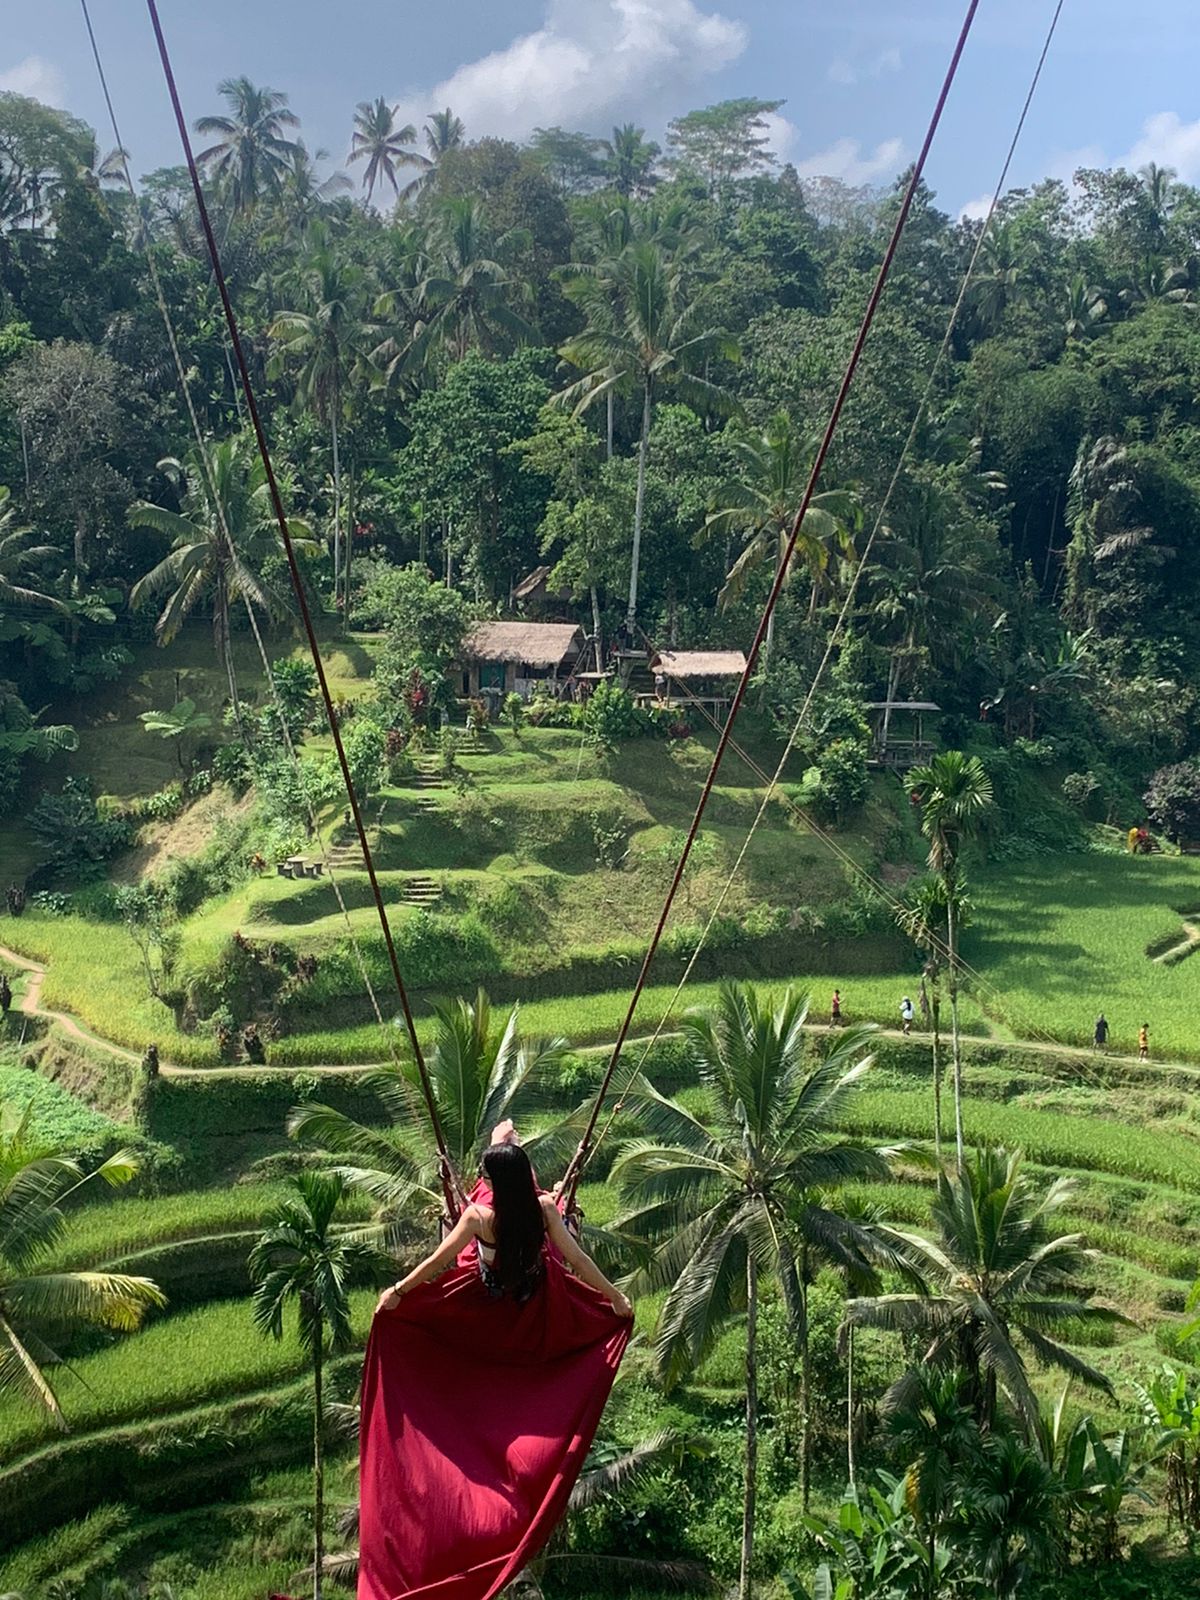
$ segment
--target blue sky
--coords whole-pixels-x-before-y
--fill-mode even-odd
[[[966,0],[584,0],[445,0],[439,5],[356,0],[159,0],[189,118],[219,109],[215,84],[240,72],[288,93],[310,144],[344,161],[355,102],[383,93],[416,120],[449,102],[473,135],[496,133],[519,138],[540,123],[606,132],[616,120],[634,119],[659,135],[672,115],[740,94],[786,100],[774,136],[780,152],[807,173],[826,172],[850,182],[885,181],[915,152]],[[1015,183],[1068,174],[1079,164],[1169,164],[1189,181],[1200,181],[1200,52],[1192,0],[1066,0],[1060,29],[1012,176]],[[990,193],[1049,21],[1054,0],[984,0],[928,174],[946,208],[956,211]],[[77,0],[7,0],[0,44],[0,85],[65,106],[108,134]],[[143,0],[91,0],[93,18],[135,174],[180,159]]]

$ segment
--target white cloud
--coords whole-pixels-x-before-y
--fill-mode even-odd
[[[0,67],[0,89],[35,99],[52,106],[61,107],[66,97],[65,79],[59,68],[38,55],[30,55],[11,67]]]
[[[829,81],[840,86],[852,86],[864,81],[873,80],[898,71],[902,68],[902,57],[899,48],[891,47],[868,58],[856,58],[838,57],[831,62],[827,70],[827,77]]]
[[[798,126],[780,113],[766,113],[762,119],[766,127],[766,135],[769,149],[781,163],[791,159],[799,133]]]
[[[871,151],[865,153],[860,141],[843,137],[824,150],[794,162],[800,178],[831,177],[853,187],[865,184],[880,178],[894,176],[904,166],[905,148],[901,138],[893,138],[881,142]]]
[[[1193,183],[1200,179],[1200,119],[1186,124],[1174,111],[1164,111],[1151,116],[1144,122],[1141,134],[1128,153],[1120,158],[1119,165],[1134,172],[1151,163],[1174,169],[1182,182]]]
[[[473,139],[488,133],[524,139],[535,126],[599,127],[608,119],[635,114],[659,124],[694,85],[735,61],[745,49],[748,34],[742,24],[687,0],[547,0],[543,25],[499,51],[461,66],[445,80],[422,91],[407,91],[401,98],[401,118],[422,123],[432,110],[450,105]]]
[[[965,203],[961,208],[959,214],[960,220],[981,221],[985,219],[991,207],[992,195],[988,193],[977,197]]]

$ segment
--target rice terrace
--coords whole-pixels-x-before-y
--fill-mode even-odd
[[[1182,1600],[1200,1591],[1200,176],[1189,17],[1177,0],[1117,7],[857,0],[836,14],[747,0],[454,5],[427,16],[360,7],[350,28],[309,0],[245,8],[51,3],[7,18],[0,62],[0,1584],[2,1600],[645,1600],[663,1593],[756,1600]]]

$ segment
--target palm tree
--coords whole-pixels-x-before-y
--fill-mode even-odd
[[[1175,169],[1151,162],[1139,170],[1138,176],[1142,183],[1144,198],[1150,214],[1151,226],[1156,243],[1160,245],[1165,242],[1166,227],[1172,214],[1176,208],[1177,180],[1178,175]]]
[[[1129,1324],[1115,1309],[1093,1305],[1079,1277],[1098,1254],[1085,1248],[1081,1234],[1057,1235],[1053,1225],[1075,1189],[1071,1180],[1059,1179],[1042,1192],[1022,1171],[1021,1153],[994,1148],[981,1150],[955,1172],[941,1171],[931,1213],[932,1237],[881,1228],[916,1279],[916,1289],[852,1300],[847,1307],[846,1324],[888,1330],[926,1341],[919,1367],[960,1367],[965,1377],[963,1395],[981,1428],[994,1428],[998,1390],[1004,1390],[1029,1440],[1039,1439],[1040,1412],[1022,1351],[1111,1395],[1109,1380],[1051,1336],[1062,1328]],[[906,1374],[888,1392],[892,1405],[905,1404],[914,1392],[913,1374]]]
[[[615,1227],[652,1245],[655,1253],[634,1279],[640,1291],[667,1290],[654,1347],[656,1367],[664,1381],[671,1383],[700,1366],[731,1317],[746,1313],[746,1448],[740,1584],[741,1600],[748,1600],[752,1575],[757,1473],[757,1333],[761,1275],[770,1272],[784,1289],[799,1337],[806,1336],[799,1255],[846,1264],[859,1262],[870,1237],[818,1199],[850,1180],[887,1175],[885,1153],[837,1139],[834,1130],[848,1098],[871,1063],[866,1051],[871,1028],[848,1028],[822,1061],[807,1061],[803,1031],[809,999],[789,989],[773,1009],[751,987],[725,983],[713,1012],[693,1012],[683,1020],[690,1055],[710,1099],[711,1116],[705,1123],[642,1080],[632,1092],[638,1116],[650,1136],[626,1145],[614,1166],[613,1179],[631,1206]]]
[[[492,353],[503,341],[536,342],[536,328],[513,307],[529,302],[531,294],[528,283],[508,271],[503,259],[527,237],[521,230],[511,230],[495,238],[490,232],[482,204],[468,196],[452,196],[440,204],[428,240],[428,273],[418,291],[427,326],[409,353],[422,358],[432,337],[441,333],[453,361],[461,360],[471,347]]]
[[[613,126],[611,139],[603,141],[604,157],[603,165],[611,186],[619,194],[625,197],[648,198],[660,180],[654,169],[661,154],[661,146],[645,138],[645,130],[630,122],[618,127]]]
[[[956,1158],[960,1170],[964,1159],[961,1046],[958,1009],[959,964],[958,959],[959,914],[963,889],[960,867],[960,853],[964,839],[970,836],[993,801],[992,783],[979,758],[954,750],[937,753],[927,765],[912,768],[907,777],[913,791],[921,795],[922,831],[930,842],[928,865],[941,881],[946,917],[946,951],[951,1012]]]
[[[972,305],[984,333],[996,331],[1009,307],[1028,299],[1039,254],[1036,240],[1022,236],[1014,221],[994,221],[981,247],[971,290]]]
[[[234,212],[250,211],[264,194],[277,193],[298,148],[298,142],[287,137],[284,130],[299,127],[299,119],[287,107],[287,94],[254,85],[246,76],[223,80],[217,88],[228,104],[229,115],[206,116],[196,120],[196,131],[207,136],[216,136],[214,143],[199,153],[197,159],[226,189]]]
[[[275,523],[261,460],[236,437],[206,446],[202,460],[194,448],[184,463],[168,457],[158,465],[180,492],[180,511],[139,501],[128,510],[130,524],[152,528],[172,539],[171,552],[131,588],[130,608],[167,596],[154,629],[160,645],[168,645],[198,605],[211,604],[216,657],[227,677],[233,707],[240,701],[231,647],[231,610],[240,599],[268,613],[279,614],[284,605],[260,576],[263,560],[275,548]],[[289,525],[297,539],[308,540],[308,528],[298,521]]]
[[[1111,435],[1082,439],[1068,481],[1066,519],[1072,533],[1065,556],[1065,591],[1062,609],[1067,620],[1093,628],[1097,619],[1098,596],[1095,585],[1096,563],[1146,542],[1155,532],[1141,519],[1142,504],[1136,462],[1126,445]]]
[[[941,992],[941,959],[945,949],[939,928],[945,919],[945,885],[940,877],[930,876],[924,879],[896,910],[896,921],[903,932],[926,957],[922,975],[922,984],[930,1012],[934,1101],[934,1140],[935,1156],[940,1165],[942,1124],[941,1099],[941,1047],[940,1024]],[[957,925],[962,926],[962,893]]]
[[[757,437],[736,440],[732,448],[739,468],[738,477],[719,491],[718,506],[704,522],[704,535],[733,529],[743,533],[747,542],[728,573],[718,598],[721,608],[740,598],[750,574],[769,560],[777,576],[784,564],[789,539],[811,468],[812,449],[797,433],[788,414],[780,410]],[[849,561],[854,557],[853,533],[861,524],[861,508],[853,489],[833,489],[814,495],[806,512],[792,558],[807,571],[810,581],[809,617],[814,614],[820,584],[836,554]],[[775,618],[773,609],[764,643],[762,671],[769,665]],[[791,579],[790,564],[783,581]]]
[[[335,1227],[335,1216],[346,1187],[341,1175],[309,1171],[293,1178],[295,1192],[276,1207],[249,1256],[249,1272],[255,1287],[252,1305],[256,1327],[278,1340],[283,1337],[285,1309],[291,1300],[297,1303],[299,1337],[312,1362],[314,1386],[313,1448],[314,1509],[314,1539],[313,1600],[321,1600],[324,1571],[324,1362],[327,1346],[331,1355],[348,1349],[353,1341],[348,1293],[351,1282],[378,1280],[391,1266],[377,1249]]]
[[[138,1163],[130,1152],[121,1150],[89,1173],[74,1159],[34,1138],[29,1106],[11,1131],[0,1128],[0,1394],[10,1392],[47,1412],[64,1432],[69,1430],[62,1409],[45,1369],[60,1360],[48,1340],[90,1325],[118,1332],[136,1331],[148,1309],[165,1305],[163,1292],[148,1278],[105,1272],[44,1270],[42,1265],[68,1231],[68,1205],[86,1185],[96,1180],[117,1188],[135,1177]]]
[[[460,999],[435,1005],[433,1044],[425,1059],[441,1124],[456,1174],[468,1174],[476,1170],[480,1148],[494,1126],[506,1118],[519,1118],[539,1105],[538,1080],[560,1062],[568,1047],[565,1039],[531,1040],[520,1036],[518,1006],[495,1020],[487,994],[481,989],[472,1003]],[[438,1188],[437,1165],[431,1154],[428,1110],[417,1091],[418,1079],[413,1063],[374,1071],[367,1080],[392,1115],[391,1127],[370,1128],[323,1104],[307,1104],[291,1112],[288,1133],[349,1159],[339,1170],[349,1184],[373,1196],[394,1242],[407,1201],[415,1197],[433,1202]],[[572,1131],[565,1126],[528,1139],[525,1146],[536,1163],[540,1154],[548,1161],[558,1154]]]
[[[448,152],[461,148],[465,141],[465,125],[449,108],[431,113],[422,130],[428,152],[426,156],[414,151],[411,164],[419,166],[422,171],[400,192],[403,200],[414,199],[425,192],[435,180],[439,162]]]
[[[62,563],[59,553],[53,546],[30,544],[33,529],[20,521],[16,507],[11,504],[11,490],[5,486],[0,486],[0,610],[32,607],[66,613],[68,608],[63,601],[42,590],[30,587],[23,581],[32,569],[51,561]]]
[[[139,719],[149,733],[157,733],[161,738],[175,739],[177,760],[181,771],[186,772],[184,753],[186,741],[210,729],[212,720],[208,714],[199,709],[193,699],[185,697],[168,709],[151,710],[140,714]]]
[[[397,126],[397,106],[390,106],[381,95],[373,102],[359,102],[354,119],[355,127],[348,162],[367,161],[362,180],[370,203],[376,185],[381,179],[392,186],[394,197],[398,200],[400,192],[395,168],[417,164],[423,159],[410,147],[416,136],[416,128],[410,123]]]
[[[1065,306],[1064,329],[1067,339],[1077,341],[1087,338],[1098,324],[1107,316],[1108,307],[1101,290],[1088,284],[1083,274],[1077,272],[1067,285]]]
[[[602,278],[578,277],[567,288],[589,320],[586,328],[561,348],[560,356],[586,373],[559,396],[561,402],[573,405],[577,414],[615,389],[630,389],[640,395],[642,411],[626,631],[631,646],[635,637],[647,464],[656,397],[671,389],[685,402],[705,411],[731,411],[736,404],[722,387],[699,375],[714,357],[736,358],[736,346],[722,331],[704,325],[700,307],[690,296],[681,260],[673,259],[666,245],[652,238],[636,239],[611,265],[611,276]]]
[[[310,231],[308,253],[299,265],[296,286],[303,308],[280,311],[268,331],[278,347],[270,369],[277,374],[291,359],[297,361],[296,401],[299,406],[312,406],[331,431],[334,498],[334,597],[336,606],[342,575],[342,491],[339,425],[346,415],[348,398],[347,380],[352,366],[361,359],[364,334],[361,269],[338,256],[325,229],[317,224]]]

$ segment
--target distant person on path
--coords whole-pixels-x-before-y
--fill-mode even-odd
[[[1106,1048],[1109,1030],[1109,1025],[1105,1016],[1102,1011],[1098,1016],[1094,1028],[1093,1046],[1100,1051]]]
[[[1143,1022],[1139,1031],[1139,1059],[1143,1061],[1148,1059],[1149,1051],[1148,1034],[1149,1030],[1149,1026],[1148,1022]]]
[[[11,1006],[13,996],[11,986],[6,975],[0,971],[0,1015],[7,1014]]]
[[[832,995],[830,1013],[830,1026],[839,1026],[842,1020],[841,999],[839,989],[835,988]]]
[[[1137,853],[1140,830],[1139,826],[1135,825],[1128,830],[1127,839],[1127,845],[1129,853]]]
[[[902,1032],[904,1036],[909,1036],[914,1016],[914,1009],[911,997],[905,996],[902,1001],[901,1006]]]

